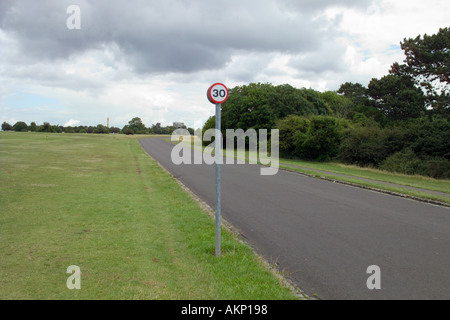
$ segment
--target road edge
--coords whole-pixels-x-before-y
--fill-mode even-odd
[[[261,255],[255,251],[254,247],[247,241],[241,232],[225,219],[222,216],[221,221],[221,226],[231,233],[236,236],[236,240],[248,246],[253,252],[260,263],[279,280],[281,284],[291,290],[299,300],[316,300],[317,298],[308,296],[304,291],[294,284],[294,282],[285,274]],[[192,199],[198,203],[201,210],[208,215],[211,219],[215,219],[215,210],[198,196],[163,166],[146,151],[140,142],[141,139],[137,139],[140,147],[151,159],[157,163],[160,168],[171,176],[178,184]]]
[[[351,182],[344,181],[342,180],[324,177],[319,174],[321,173],[313,174],[289,169],[285,167],[280,167],[279,170],[281,170],[313,178],[317,178],[323,180],[335,183],[338,183],[355,187],[372,191],[386,194],[399,197],[417,201],[439,206],[450,208],[450,204],[436,200],[423,198],[409,195],[393,191],[381,189]]]

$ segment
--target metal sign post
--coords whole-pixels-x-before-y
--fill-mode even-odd
[[[208,100],[215,105],[215,126],[216,130],[215,145],[215,154],[216,198],[215,232],[215,255],[220,257],[221,251],[221,176],[222,150],[221,127],[221,104],[227,100],[229,93],[227,87],[220,83],[216,83],[209,88],[207,92]]]
[[[221,252],[221,190],[221,159],[222,155],[221,140],[218,136],[215,139],[215,161],[216,183],[216,206],[215,229],[215,252],[216,256],[220,256]],[[215,120],[215,124],[216,132],[221,132],[221,104],[216,104]]]

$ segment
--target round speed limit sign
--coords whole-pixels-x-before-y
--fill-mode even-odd
[[[208,89],[207,94],[208,99],[211,103],[216,104],[221,104],[225,102],[228,98],[229,93],[227,88],[224,84],[220,83],[215,83],[217,84],[214,84]]]

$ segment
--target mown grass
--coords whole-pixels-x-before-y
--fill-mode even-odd
[[[280,159],[280,168],[304,173],[323,178],[352,183],[353,184],[376,189],[393,192],[407,196],[438,201],[442,203],[450,203],[450,196],[435,194],[428,191],[436,191],[450,194],[450,180],[440,180],[417,175],[406,175],[387,172],[371,168],[365,168],[337,163],[322,163],[297,160]],[[405,187],[412,187],[424,190],[414,190]],[[374,180],[372,181],[361,180],[361,178]],[[395,184],[395,185],[382,184],[383,182]],[[343,177],[339,174],[348,175]]]
[[[282,159],[280,162],[284,164],[289,164],[301,167],[311,168],[317,170],[326,171],[358,177],[370,179],[402,185],[425,189],[450,193],[450,180],[440,180],[418,175],[408,175],[383,171],[373,168],[365,168],[352,165],[347,165],[339,163],[330,162],[326,163],[296,160]]]
[[[2,133],[0,140],[0,299],[296,299],[295,294],[280,281],[260,260],[251,249],[226,230],[222,230],[222,257],[214,257],[214,221],[201,210],[199,206],[174,180],[143,152],[135,137],[108,135],[24,133]],[[81,290],[70,290],[66,287],[67,269],[72,264],[81,268]]]

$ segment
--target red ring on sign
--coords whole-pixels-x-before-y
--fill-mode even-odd
[[[214,104],[219,104],[223,103],[227,100],[229,96],[229,93],[228,89],[224,84],[220,83],[215,83],[208,89],[207,96],[209,101]],[[213,97],[212,96],[211,92],[214,87],[219,85],[223,87],[224,88],[226,92],[226,96],[221,100],[217,100]]]

